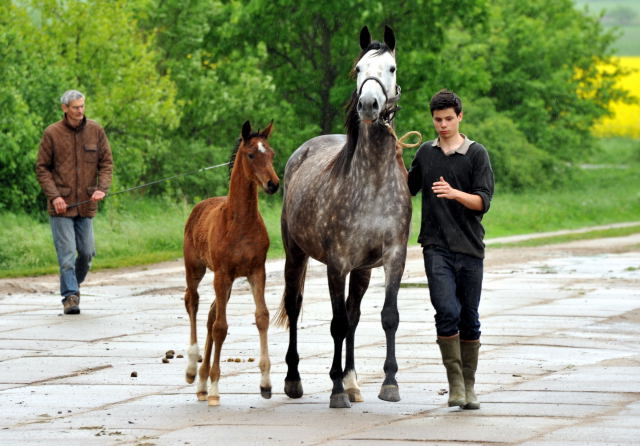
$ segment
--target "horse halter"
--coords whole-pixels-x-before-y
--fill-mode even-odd
[[[386,89],[382,82],[378,78],[373,76],[368,76],[370,77],[365,78],[362,83],[358,92],[358,97],[360,97],[362,93],[362,89],[367,81],[372,80],[376,81],[380,86],[385,97],[385,109],[381,111],[378,119],[383,121],[385,123],[390,123],[394,118],[396,112],[401,108],[396,104],[399,100],[401,93],[401,87],[396,83],[396,91],[394,96],[390,98],[389,97]]]

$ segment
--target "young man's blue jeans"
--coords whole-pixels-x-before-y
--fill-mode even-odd
[[[62,296],[79,295],[79,286],[84,280],[90,268],[92,258],[95,254],[94,238],[92,224],[92,218],[78,217],[56,217],[50,216],[50,221],[54,243],[60,268],[60,291]]]
[[[478,258],[436,247],[423,247],[423,254],[431,301],[436,312],[435,317],[437,336],[442,337],[454,336],[459,333],[461,340],[471,341],[480,339],[480,325],[478,309],[480,300],[483,274],[483,259]]]

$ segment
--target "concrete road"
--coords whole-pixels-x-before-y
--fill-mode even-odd
[[[362,307],[363,313],[356,339],[356,364],[365,401],[347,409],[329,409],[331,382],[328,375],[333,348],[329,330],[331,314],[323,265],[311,264],[299,337],[300,365],[305,395],[296,401],[283,394],[288,333],[281,328],[270,328],[273,397],[266,401],[259,394],[258,337],[253,318],[254,307],[246,281],[236,281],[229,309],[229,333],[222,352],[221,406],[215,408],[196,400],[195,386],[184,383],[185,357],[162,361],[168,349],[186,357],[188,320],[183,303],[183,268],[179,261],[143,268],[91,273],[83,289],[80,316],[62,316],[55,276],[0,280],[0,445],[355,445],[454,445],[599,446],[640,444],[640,235],[626,237],[533,248],[488,248],[481,315],[483,335],[477,385],[482,408],[475,412],[446,407],[446,378],[439,354],[420,250],[411,249],[399,298],[401,321],[397,337],[398,378],[402,400],[396,404],[378,400],[385,349],[379,314],[383,299],[382,270],[375,271]],[[282,260],[268,261],[267,302],[274,315],[282,292]],[[200,338],[212,296],[210,273],[201,285]]]

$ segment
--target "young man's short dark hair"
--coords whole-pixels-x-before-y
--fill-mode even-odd
[[[435,110],[442,110],[450,108],[453,108],[457,116],[462,112],[462,104],[461,100],[455,93],[451,91],[446,89],[442,89],[433,96],[430,102],[430,110],[432,115]]]

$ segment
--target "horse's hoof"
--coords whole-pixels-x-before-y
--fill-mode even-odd
[[[294,381],[287,381],[285,378],[285,385],[284,390],[287,396],[294,399],[301,398],[303,394],[303,389],[300,380]]]
[[[192,384],[195,380],[196,375],[195,374],[191,374],[187,372],[185,375],[185,379],[188,384]]]
[[[207,396],[208,406],[219,406],[220,402],[220,400],[219,396]]]
[[[360,389],[352,388],[350,389],[346,389],[345,391],[348,395],[350,403],[351,402],[363,402],[364,400],[360,391]]]
[[[263,387],[261,386],[260,388],[261,392],[261,396],[265,399],[270,399],[272,395],[271,387]]]
[[[381,400],[392,402],[396,402],[400,401],[399,389],[397,385],[382,385],[380,392],[378,396]]]
[[[348,395],[345,392],[337,394],[331,395],[330,400],[330,408],[350,408],[351,406]]]
[[[207,399],[207,392],[197,392],[197,399],[200,401],[206,401]]]

